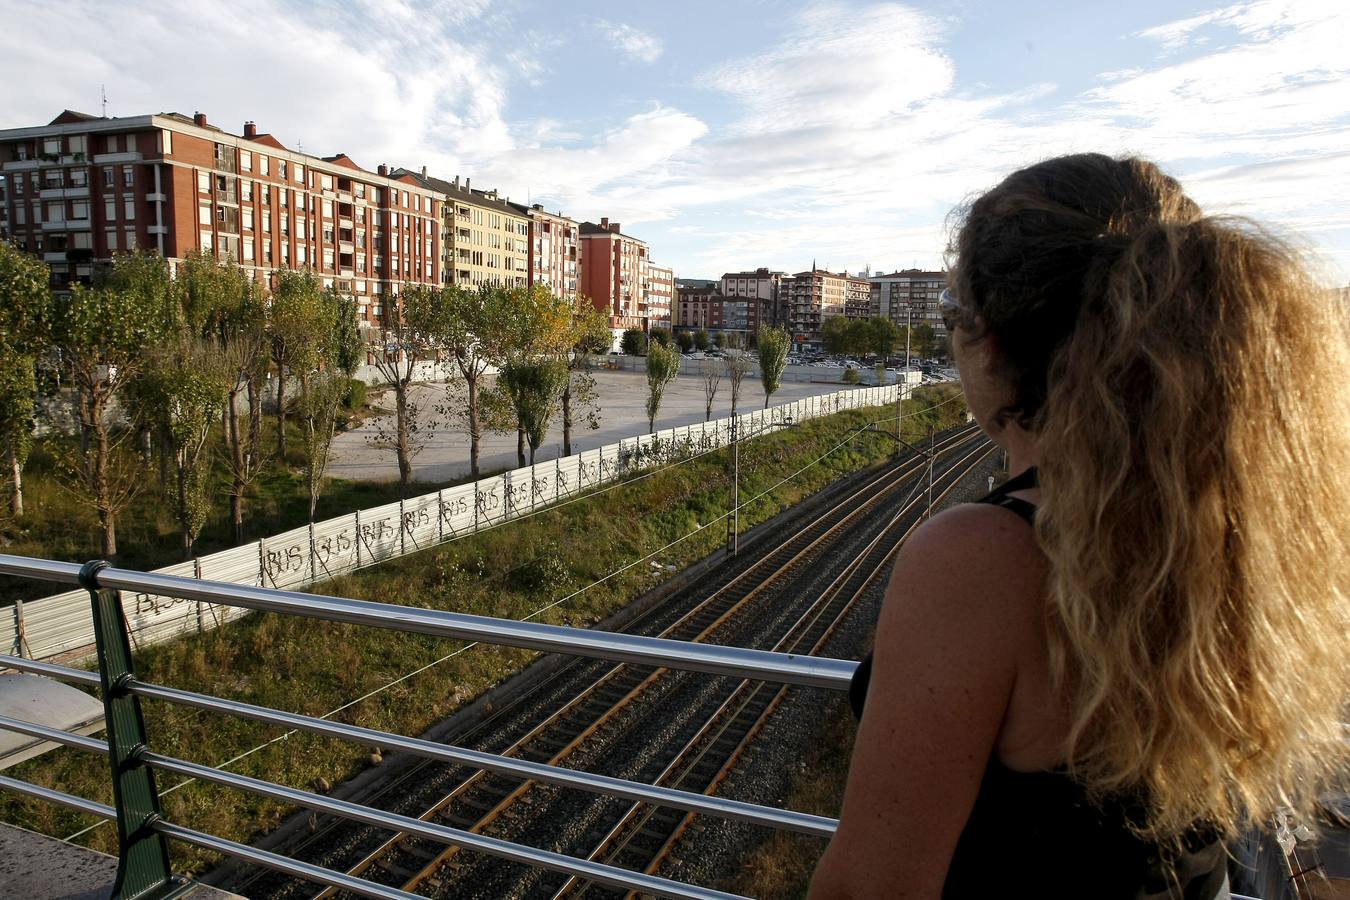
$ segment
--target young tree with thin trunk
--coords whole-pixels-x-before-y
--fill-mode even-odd
[[[529,464],[534,465],[536,452],[546,435],[550,422],[558,410],[562,389],[569,376],[566,362],[555,356],[521,357],[508,361],[501,369],[498,382],[510,401],[515,418],[526,437],[529,448]]]
[[[315,342],[322,285],[312,273],[293,270],[280,270],[275,274],[276,284],[272,297],[268,324],[272,358],[277,368],[277,458],[285,465],[287,442],[286,423],[287,417],[287,377],[299,376],[316,365]]]
[[[760,379],[765,393],[764,408],[767,409],[772,394],[779,389],[789,350],[791,335],[783,328],[761,326],[758,332],[757,343],[759,355]]]
[[[424,286],[409,286],[400,297],[384,296],[381,303],[381,329],[366,346],[380,377],[389,384],[395,398],[395,414],[392,424],[384,418],[374,420],[375,433],[369,440],[373,446],[394,451],[398,465],[401,491],[405,494],[413,476],[412,460],[427,444],[439,426],[439,420],[425,415],[424,404],[413,390],[414,380],[421,362],[434,358],[435,354],[427,335],[435,325],[437,313],[432,290]]]
[[[357,327],[355,301],[333,290],[320,290],[316,313],[315,348],[315,368],[300,369],[300,412],[302,419],[309,521],[313,523],[336,425],[337,411],[347,390],[347,383],[360,361],[362,347]]]
[[[646,369],[649,393],[646,405],[646,410],[649,421],[649,434],[654,432],[654,421],[659,409],[665,389],[676,376],[680,365],[680,355],[674,350],[658,342],[649,346],[646,361]]]
[[[480,394],[488,368],[504,359],[503,347],[510,341],[510,297],[504,288],[483,285],[472,291],[456,286],[433,292],[427,302],[434,308],[428,318],[428,340],[441,357],[453,359],[460,377],[459,384],[454,380],[447,383],[444,403],[436,408],[442,418],[459,420],[464,423],[470,442],[470,470],[473,478],[480,478],[480,445],[485,425],[480,408]]]
[[[592,374],[593,354],[603,353],[610,345],[612,338],[607,316],[596,308],[588,298],[579,296],[573,309],[570,338],[572,342],[567,354],[569,375],[562,392],[563,456],[572,455],[572,434],[578,411],[587,427],[593,430],[599,427],[598,391]]]
[[[234,263],[223,268],[228,287],[223,306],[217,310],[210,330],[221,352],[227,383],[227,391],[222,420],[224,443],[221,457],[230,475],[230,513],[235,544],[245,541],[243,518],[246,491],[261,471],[264,455],[262,445],[262,398],[270,361],[270,339],[268,333],[268,299],[262,288],[250,279]],[[241,392],[246,400],[247,420],[241,423],[238,406]]]
[[[111,560],[117,556],[116,518],[145,482],[139,461],[122,446],[132,429],[119,426],[113,415],[117,400],[144,370],[145,348],[154,346],[163,338],[172,319],[173,299],[154,270],[163,268],[163,259],[136,254],[116,257],[109,277],[93,290],[75,284],[68,295],[53,299],[51,342],[59,349],[75,393],[76,417],[80,432],[78,446],[60,454],[69,485],[95,508],[101,524],[101,555]]]
[[[6,242],[0,241],[0,451],[3,455],[10,483],[10,513],[17,518],[24,515],[22,472],[31,448],[37,390],[36,375],[37,355],[46,349],[51,300],[48,269],[41,261],[20,251]]]
[[[690,353],[694,348],[694,341],[692,333],[686,330],[675,332],[675,340],[682,353]]]
[[[724,361],[724,367],[730,388],[731,402],[731,416],[736,415],[743,382],[751,367],[749,359],[743,351],[734,349],[729,351]]]
[[[710,420],[713,405],[723,377],[724,367],[716,360],[704,359],[700,367],[700,373],[705,393],[705,422]]]

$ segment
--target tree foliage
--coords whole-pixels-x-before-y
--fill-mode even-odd
[[[694,338],[692,333],[686,330],[675,332],[674,336],[680,350],[685,353],[691,352],[694,348]]]
[[[37,259],[22,252],[6,242],[0,241],[0,452],[4,455],[10,478],[10,512],[17,517],[24,515],[22,473],[31,449],[37,388],[36,379],[36,356],[45,349],[51,308],[48,268]]]
[[[698,329],[693,334],[693,340],[695,349],[699,351],[706,351],[709,347],[709,335],[707,331],[703,329]]]
[[[680,355],[674,350],[658,343],[649,347],[646,362],[646,369],[649,392],[646,407],[649,423],[649,433],[654,432],[654,421],[659,409],[665,389],[678,373],[680,364]]]
[[[782,373],[785,367],[791,340],[791,334],[784,328],[760,326],[757,337],[760,377],[765,394],[764,409],[768,406],[771,395],[780,387]]]
[[[632,356],[643,355],[647,350],[648,343],[646,335],[641,329],[631,328],[624,331],[621,338],[620,346],[623,353]]]
[[[655,343],[659,343],[668,348],[673,345],[672,335],[670,329],[660,327],[650,328],[650,332],[649,341]]]
[[[116,517],[144,483],[139,467],[127,459],[122,445],[129,431],[113,420],[114,400],[143,374],[148,357],[144,350],[159,344],[173,326],[175,301],[165,262],[158,257],[130,254],[116,257],[106,277],[92,290],[76,283],[66,295],[53,299],[50,338],[60,354],[75,393],[79,446],[58,452],[69,485],[96,509],[102,532],[102,555],[111,559],[116,557]]]
[[[600,420],[597,386],[592,371],[593,355],[605,352],[612,342],[607,316],[595,307],[587,297],[579,296],[572,310],[571,325],[571,345],[567,354],[568,378],[562,391],[563,455],[568,456],[572,454],[572,431],[579,418],[590,430],[598,429]]]
[[[536,452],[546,435],[550,423],[559,408],[563,388],[567,381],[569,374],[566,362],[556,356],[529,356],[521,355],[508,360],[501,369],[498,382],[509,401],[516,420],[525,433],[530,452],[529,461],[533,466]]]

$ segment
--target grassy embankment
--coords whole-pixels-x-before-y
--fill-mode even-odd
[[[716,452],[528,518],[321,585],[325,593],[518,619],[683,536],[688,538],[657,557],[660,563],[683,567],[719,548],[725,535],[721,523],[690,534],[727,512],[726,452]],[[137,656],[138,673],[146,680],[318,716],[456,651],[464,642],[259,614],[212,632],[147,649]],[[851,440],[773,492],[742,509],[743,528],[765,520],[840,477],[888,456],[894,440],[874,433],[854,433],[867,423],[894,415],[889,407],[841,413],[748,442],[741,450],[742,498],[752,498],[853,435]],[[337,714],[336,720],[415,735],[532,660],[535,653],[481,644]],[[279,735],[279,729],[151,702],[145,708],[152,745],[159,752],[216,765]],[[299,786],[320,778],[335,783],[370,765],[369,748],[296,734],[230,766],[232,771]],[[280,803],[196,783],[163,798],[170,820],[245,842],[275,826],[292,810]],[[537,617],[537,621],[581,625],[595,623],[665,577],[645,561]],[[14,776],[110,803],[108,777],[102,762],[73,751],[59,750],[17,768]],[[964,405],[955,388],[934,389],[906,406],[905,430],[909,441],[964,419]],[[64,837],[91,823],[88,818],[45,804],[0,795],[0,819]],[[80,840],[101,850],[116,852],[113,830],[103,825]],[[175,849],[175,867],[196,870],[210,859],[184,847]],[[177,780],[164,778],[161,791]]]

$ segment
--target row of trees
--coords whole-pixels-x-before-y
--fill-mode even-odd
[[[160,480],[180,531],[185,559],[207,519],[211,502],[213,462],[225,468],[235,535],[242,538],[244,495],[268,456],[262,446],[262,395],[272,367],[299,380],[299,397],[294,404],[304,434],[306,479],[311,517],[318,499],[338,406],[361,355],[353,301],[324,288],[311,273],[279,271],[275,290],[268,296],[239,267],[192,256],[175,272],[157,255],[120,255],[94,286],[73,285],[67,294],[52,295],[45,264],[0,242],[0,408],[0,444],[10,468],[10,512],[24,515],[22,475],[39,415],[48,419],[53,436],[50,446],[60,479],[97,511],[105,556],[117,555],[116,518],[143,487],[157,452]],[[57,386],[39,409],[38,371]],[[285,455],[285,428],[278,427],[278,449]],[[288,406],[282,399],[277,410],[283,425]],[[219,425],[221,453],[210,438]],[[248,398],[242,420],[239,409],[241,395]]]
[[[878,317],[869,319],[851,319],[841,316],[827,318],[822,328],[822,341],[825,351],[829,354],[886,357],[905,348],[908,328],[908,344],[911,353],[925,358],[946,352],[942,342],[936,335],[931,325],[920,323],[913,326],[897,326],[888,319]]]

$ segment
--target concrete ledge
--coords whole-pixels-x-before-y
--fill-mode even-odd
[[[0,883],[5,897],[21,897],[28,900],[100,900],[110,896],[118,865],[116,858],[0,822]],[[202,900],[244,900],[235,895],[202,885],[194,885],[184,896]]]

